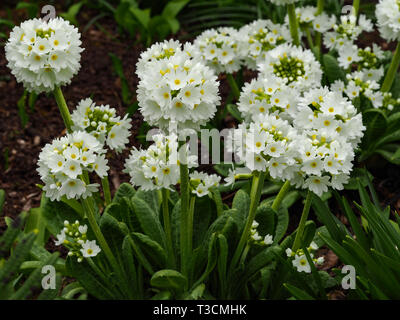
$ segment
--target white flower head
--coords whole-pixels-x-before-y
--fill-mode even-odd
[[[291,87],[301,91],[305,91],[313,88],[320,87],[321,83],[322,75],[321,65],[315,58],[311,50],[305,50],[300,47],[292,46],[287,44],[283,44],[268,52],[263,62],[258,64],[258,68],[261,77],[268,79],[274,79]]]
[[[311,267],[309,263],[308,262],[306,255],[297,255],[296,253],[295,258],[292,262],[293,266],[296,267],[297,271],[300,272],[311,273]]]
[[[53,91],[55,87],[66,85],[70,83],[73,76],[76,75],[80,68],[80,63],[81,53],[84,49],[81,46],[80,34],[77,29],[67,21],[59,17],[46,22],[40,19],[34,19],[25,21],[19,26],[14,27],[6,44],[5,49],[8,66],[18,82],[22,82],[28,91],[35,91],[36,93]]]
[[[92,257],[98,256],[97,255],[101,250],[99,246],[97,245],[95,240],[89,241],[88,239],[86,242],[82,244],[82,248],[80,250],[83,256],[83,257],[87,258]]]
[[[399,2],[395,0],[380,0],[376,6],[376,10],[375,12],[380,33],[383,38],[389,41],[400,41],[400,9]]]
[[[116,115],[116,110],[107,105],[96,106],[92,99],[88,98],[80,101],[76,109],[71,116],[73,123],[73,129],[88,132],[102,143],[107,145],[111,149],[117,152],[121,152],[129,141],[131,124],[131,120],[127,115],[121,119],[121,117]]]
[[[44,184],[43,190],[46,192],[46,196],[52,200],[60,200],[63,195],[70,199],[75,199],[86,198],[98,190],[98,184],[86,184],[84,180],[81,176],[84,171],[89,172],[96,171],[95,165],[101,161],[103,165],[103,171],[100,177],[107,175],[108,166],[107,162],[104,158],[102,146],[98,140],[86,132],[77,131],[55,140],[52,143],[45,145],[40,154],[38,164],[38,171]]]
[[[283,43],[291,41],[291,36],[289,30],[286,25],[275,24],[270,20],[256,20],[242,27],[239,31],[239,48],[245,65],[252,70],[257,70],[257,64],[263,61],[268,51]]]
[[[237,72],[241,66],[242,54],[240,38],[238,31],[236,29],[229,27],[221,27],[219,28],[206,30],[195,39],[194,44],[196,50],[205,62],[210,68],[214,69],[217,74],[222,73],[230,73]]]
[[[142,54],[137,66],[137,74],[140,80],[138,87],[137,94],[140,110],[145,120],[150,124],[165,129],[172,123],[176,123],[179,129],[191,128],[197,130],[211,119],[216,112],[216,108],[220,103],[217,78],[213,70],[203,64],[199,56],[195,54],[193,45],[187,44],[183,47],[177,42],[156,43]]]

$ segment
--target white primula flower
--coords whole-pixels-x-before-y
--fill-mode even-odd
[[[248,121],[254,120],[261,115],[272,114],[288,120],[293,118],[291,117],[297,114],[297,109],[298,92],[294,89],[287,86],[280,82],[276,79],[259,77],[258,79],[253,79],[250,83],[246,83],[242,89],[239,100],[238,108],[244,118]]]
[[[400,41],[400,3],[396,0],[380,0],[376,6],[376,10],[375,12],[380,33],[383,38],[389,41]]]
[[[269,234],[267,234],[264,239],[264,243],[267,245],[271,245],[273,242],[273,236]]]
[[[178,150],[178,137],[174,134],[167,136],[163,134],[159,134],[152,136],[155,142],[146,150],[139,150],[134,147],[131,151],[130,157],[126,160],[124,172],[128,173],[131,178],[131,184],[138,187],[143,190],[158,190],[163,188],[170,189],[179,182],[179,166],[183,161],[186,152],[187,158],[187,164],[189,168],[197,166],[197,157],[188,154],[188,148],[183,148]]]
[[[239,33],[236,29],[228,27],[221,27],[219,28],[206,30],[195,39],[194,44],[196,50],[201,56],[210,68],[214,69],[217,74],[222,73],[231,73],[236,72],[240,69],[242,57],[241,54]]]
[[[95,257],[101,250],[99,246],[97,245],[95,240],[89,241],[88,239],[86,242],[82,244],[82,249],[80,249],[81,253],[82,253],[83,257],[87,258],[91,257]]]
[[[256,70],[257,68],[257,64],[263,61],[268,51],[283,43],[291,41],[291,36],[288,27],[284,25],[275,24],[270,20],[257,20],[244,26],[239,31],[239,48],[245,64],[249,69]]]
[[[355,45],[346,45],[339,48],[339,54],[338,61],[340,66],[346,69],[348,68],[354,63],[361,60],[361,58],[358,54],[358,47]]]
[[[142,54],[137,66],[137,74],[140,80],[138,87],[137,94],[140,110],[145,120],[151,125],[156,125],[164,130],[173,122],[177,123],[178,129],[192,128],[197,130],[211,119],[215,113],[220,102],[217,78],[212,69],[204,65],[203,61],[195,52],[193,45],[187,44],[182,48],[179,42],[164,41],[163,43],[156,43]]]
[[[45,145],[39,156],[38,167],[37,171],[39,172],[41,179],[45,184],[43,188],[47,197],[53,200],[60,200],[63,195],[70,199],[78,199],[87,197],[98,191],[98,184],[86,184],[81,176],[85,171],[90,172],[95,171],[101,177],[106,176],[108,168],[107,161],[104,157],[102,146],[98,140],[86,132],[77,131],[55,140],[50,144]],[[101,170],[95,167],[101,165]]]
[[[311,267],[309,263],[308,262],[306,255],[297,255],[296,253],[295,258],[292,262],[293,266],[296,267],[297,271],[300,272],[311,273]]]
[[[40,19],[34,19],[25,21],[19,26],[14,27],[6,44],[5,49],[8,66],[18,82],[22,82],[28,91],[43,92],[50,92],[56,87],[62,86],[70,83],[73,76],[76,75],[80,68],[80,63],[81,53],[84,49],[81,46],[80,34],[76,28],[68,22],[59,17],[46,22]]]
[[[263,62],[258,64],[258,69],[260,72],[260,76],[269,79],[276,79],[292,88],[303,91],[320,86],[322,75],[321,64],[316,60],[314,55],[311,50],[305,50],[300,47],[291,46],[287,44],[283,44],[268,52]]]
[[[66,234],[64,229],[60,231],[62,232],[55,237],[57,237],[57,241],[55,241],[55,245],[58,246],[64,244],[64,243],[66,239]]]
[[[214,174],[210,175],[209,175],[205,173],[200,173],[196,171],[194,171],[194,172],[190,174],[190,181],[193,186],[193,190],[192,193],[197,195],[198,197],[202,197],[210,194],[210,189],[213,187],[217,187],[221,179],[220,177]]]
[[[122,118],[116,115],[116,110],[107,105],[96,106],[92,99],[89,98],[81,100],[76,109],[71,116],[73,123],[73,129],[78,130],[85,131],[89,133],[97,139],[103,144],[107,144],[112,150],[116,150],[116,152],[121,152],[129,141],[131,121],[126,114],[124,118]]]

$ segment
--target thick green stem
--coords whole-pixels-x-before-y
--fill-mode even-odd
[[[223,213],[223,202],[222,200],[220,191],[215,187],[214,187],[210,189],[215,203],[216,204],[217,214],[218,217],[222,215]]]
[[[307,40],[308,44],[310,48],[310,50],[314,51],[314,45],[310,30],[308,26],[305,29]]]
[[[193,231],[194,213],[194,208],[196,197],[193,196],[192,198],[191,196],[189,210],[188,224],[187,228],[188,228],[188,248],[189,255],[192,251],[193,243]]]
[[[396,50],[393,57],[388,71],[386,75],[383,83],[381,89],[382,92],[389,92],[391,88],[400,63],[400,43],[399,41],[396,47]]]
[[[162,203],[163,213],[164,231],[166,236],[168,253],[169,258],[168,264],[169,262],[174,269],[175,266],[175,258],[173,250],[171,225],[169,211],[169,190],[165,189],[162,189]]]
[[[240,96],[240,91],[239,89],[236,81],[232,75],[233,74],[227,74],[227,79],[233,93],[236,100],[238,100]]]
[[[353,7],[354,11],[353,12],[356,17],[358,16],[360,5],[360,0],[353,0]]]
[[[315,45],[317,49],[315,50],[318,50],[318,54],[320,54],[321,50],[321,44],[322,36],[320,32],[316,32],[315,39]],[[324,0],[318,0],[317,5],[317,10],[316,15],[320,15],[323,11],[324,5]]]
[[[323,11],[324,5],[324,0],[318,0],[317,3],[317,10],[316,15],[320,15]]]
[[[72,127],[73,123],[71,119],[71,116],[67,105],[60,87],[56,87],[53,93],[58,106],[65,125],[67,129],[67,130],[70,134],[72,131]]]
[[[245,226],[238,245],[232,259],[231,266],[231,270],[236,266],[248,241],[255,216],[256,210],[258,206],[261,196],[261,192],[264,184],[265,174],[264,172],[256,172],[253,177],[252,188],[250,194],[250,198],[251,200],[249,212]]]
[[[278,194],[274,200],[272,206],[271,206],[273,210],[278,211],[280,207],[282,201],[286,195],[290,188],[290,182],[288,181],[286,181],[281,188]]]
[[[106,206],[108,206],[111,202],[111,193],[109,183],[108,176],[106,176],[101,179],[101,181],[103,190],[105,201]]]
[[[189,215],[189,173],[187,165],[180,163],[180,179],[181,201],[181,206],[180,229],[180,238],[181,260],[181,270],[182,274],[187,276],[188,272],[188,264],[189,254],[188,239],[189,235],[187,230]]]
[[[303,235],[305,226],[311,206],[313,194],[311,191],[308,191],[304,206],[299,224],[299,225],[296,232],[296,236],[293,245],[292,250],[295,252],[299,249],[301,248]]]
[[[294,45],[298,46],[300,45],[299,32],[299,28],[297,19],[295,11],[295,5],[293,4],[289,4],[288,3],[287,8],[289,19],[289,23],[290,31],[293,42]]]
[[[94,210],[92,206],[91,198],[87,198],[81,200],[88,219],[92,230],[99,244],[113,268],[114,269],[118,272],[119,268],[116,260],[112,252],[107,243],[106,239],[105,239],[97,222],[94,215]]]

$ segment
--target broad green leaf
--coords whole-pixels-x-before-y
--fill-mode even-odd
[[[132,198],[132,203],[134,210],[136,216],[140,224],[141,228],[145,234],[155,241],[157,241],[162,247],[166,247],[166,241],[164,232],[160,222],[157,215],[146,202],[138,197],[138,193]]]
[[[242,116],[237,106],[233,104],[228,104],[227,107],[228,111],[234,118],[240,122],[244,121],[243,120]]]
[[[178,292],[182,292],[187,284],[187,279],[182,274],[175,270],[165,269],[157,272],[153,275],[149,283],[154,287],[162,289],[166,289]]]
[[[68,11],[64,13],[60,13],[60,17],[61,16],[65,19],[70,21],[71,22],[75,25],[78,25],[78,21],[77,21],[76,17],[80,10],[82,6],[83,5],[87,2],[85,1],[81,1],[79,2],[74,4],[70,7],[69,7]]]
[[[112,201],[114,203],[118,203],[120,202],[122,198],[126,197],[126,198],[130,199],[134,196],[136,192],[134,188],[128,183],[122,183],[119,187],[115,193],[114,197]]]
[[[243,190],[239,190],[235,195],[232,205],[232,209],[236,209],[236,215],[234,211],[232,215],[232,217],[236,220],[234,221],[238,224],[239,230],[240,233],[245,224],[247,217],[249,213],[250,203],[250,198],[248,194],[244,191]]]
[[[284,287],[298,300],[316,300],[306,292],[301,289],[298,288],[287,283],[283,283]]]
[[[167,259],[167,254],[165,250],[155,241],[151,239],[151,238],[144,234],[134,232],[130,234],[135,245],[141,250],[135,250],[135,254],[137,254],[139,260],[144,261],[142,255],[150,262],[152,266],[160,268],[165,268]]]
[[[265,204],[263,204],[258,207],[256,211],[255,220],[259,225],[257,228],[258,233],[263,237],[268,234],[273,235],[274,235],[275,229],[275,222],[277,214],[271,207]]]
[[[345,75],[343,70],[339,65],[337,61],[334,57],[329,54],[324,54],[322,58],[326,77],[327,77],[329,82],[332,83],[336,80],[339,79],[343,81],[345,81],[346,80]]]

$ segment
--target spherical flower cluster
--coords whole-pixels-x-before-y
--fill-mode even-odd
[[[275,24],[269,20],[257,20],[244,26],[239,30],[240,48],[242,52],[241,55],[244,59],[244,63],[249,69],[256,70],[257,66],[257,63],[262,62],[265,58],[266,53],[277,46],[291,40],[291,36],[289,30],[286,25]]]
[[[122,119],[118,116],[116,116],[116,110],[108,105],[96,106],[92,99],[88,98],[81,101],[74,112],[72,113],[71,117],[74,124],[72,129],[79,131],[86,131],[99,140],[101,144],[107,144],[112,150],[116,150],[116,152],[121,152],[129,141],[131,122],[127,115]]]
[[[228,152],[232,150],[250,171],[268,171],[273,179],[288,180],[297,187],[306,188],[319,195],[327,191],[329,187],[340,190],[347,181],[352,168],[352,162],[354,158],[354,149],[361,140],[365,128],[362,123],[362,118],[348,99],[343,97],[341,92],[331,91],[326,88],[316,88],[303,93],[298,100],[295,114],[285,120],[279,110],[270,109],[270,113],[263,115],[253,116],[250,124],[242,124],[230,134],[228,141]],[[233,170],[226,181],[230,184],[236,180],[236,172]],[[252,89],[257,93],[257,89]]]
[[[335,24],[333,28],[335,31],[324,33],[324,45],[329,49],[337,49],[344,45],[353,44],[354,42],[359,36],[363,31],[369,32],[373,31],[373,24],[371,20],[367,19],[365,15],[361,14],[358,18],[358,22],[355,15],[345,15],[341,16],[340,20],[341,24]]]
[[[350,44],[346,44],[339,48],[338,53],[339,54],[338,61],[340,66],[346,69],[357,64],[358,70],[375,70],[380,68],[385,57],[383,50],[379,46],[374,43],[372,47],[366,47],[365,49],[359,48],[355,45]]]
[[[384,103],[384,94],[380,90],[380,86],[378,82],[382,77],[384,73],[382,66],[381,68],[368,70],[356,71],[350,74],[346,74],[347,81],[346,85],[342,80],[336,80],[331,86],[332,90],[341,91],[345,93],[351,100],[353,100],[361,95],[365,97],[370,100],[374,108],[380,108],[384,106],[386,107],[390,104],[388,99],[386,106]]]
[[[273,3],[273,4],[281,6],[295,3],[299,1],[300,0],[271,0],[269,1]]]
[[[172,122],[177,123],[178,128],[189,128],[198,129],[212,118],[216,111],[216,107],[220,104],[220,98],[218,94],[218,85],[217,78],[212,70],[208,67],[204,65],[199,57],[194,57],[190,51],[191,47],[187,44],[183,50],[180,45],[176,48],[168,47],[164,48],[161,44],[157,44],[149,48],[147,53],[143,54],[138,64],[138,76],[140,80],[137,92],[137,97],[139,104],[140,110],[145,120],[151,125],[155,125],[162,128],[166,128]]]
[[[250,233],[251,240],[256,244],[264,246],[264,245],[268,245],[266,246],[273,244],[273,236],[267,233],[263,239],[262,236],[260,236],[257,230],[257,228],[259,225],[259,223],[258,222],[254,220],[252,224],[252,227]]]
[[[210,195],[210,189],[214,187],[217,187],[221,179],[220,177],[214,174],[210,175],[206,174],[206,173],[194,171],[194,172],[190,174],[190,183],[192,186],[192,193],[199,197],[204,197],[202,196]]]
[[[300,47],[292,46],[293,45],[283,44],[268,52],[264,61],[258,65],[258,69],[260,72],[260,76],[269,79],[276,79],[292,88],[303,91],[319,86],[322,78],[322,72],[320,64],[315,58],[315,57],[311,50],[305,50]]]
[[[39,19],[34,19],[23,22],[20,26],[16,26],[12,31],[9,39],[5,47],[6,57],[8,61],[8,66],[18,82],[22,82],[28,91],[34,91],[38,93],[52,91],[57,86],[61,86],[70,83],[73,76],[77,73],[80,68],[80,60],[82,51],[79,30],[68,22],[59,17],[45,22]]]
[[[98,140],[91,135],[85,132],[78,131],[55,140],[50,144],[46,144],[39,155],[38,168],[41,179],[45,184],[43,188],[47,197],[52,200],[59,200],[64,196],[69,199],[77,199],[89,197],[93,193],[98,191],[98,184],[86,184],[82,176],[86,172],[94,172],[101,178],[105,177],[109,168],[107,164],[102,146]]]
[[[300,98],[298,115],[294,121],[294,126],[300,130],[303,136],[302,142],[298,146],[300,169],[292,183],[299,187],[307,188],[319,195],[327,191],[329,186],[339,190],[343,189],[343,184],[347,183],[352,167],[352,162],[354,158],[354,149],[361,140],[365,128],[362,123],[361,114],[358,114],[355,108],[348,99],[343,97],[341,93],[330,91],[326,88],[320,88],[311,90],[305,93],[304,97]]]
[[[180,163],[185,163],[181,160],[187,158],[186,162],[189,168],[197,166],[197,157],[189,155],[187,145],[178,150],[178,140],[176,135],[172,134],[168,136],[160,134],[153,136],[154,142],[147,150],[141,150],[134,147],[131,152],[130,157],[126,160],[124,172],[128,173],[131,178],[131,184],[138,187],[143,190],[158,190],[163,188],[170,189],[179,182],[180,175],[179,174],[180,170],[179,167]]]
[[[311,273],[311,267],[305,254],[303,250],[304,249],[299,249],[295,252],[293,252],[289,247],[286,251],[287,256],[292,259],[292,264],[297,270],[299,272]],[[324,257],[320,257],[316,259],[314,257],[314,253],[317,249],[318,251],[318,246],[315,242],[311,242],[310,246],[307,249],[308,252],[314,264],[322,265],[324,262]]]
[[[277,81],[277,79],[271,78],[261,78],[253,79],[250,83],[246,83],[243,88],[239,99],[238,108],[244,118],[248,121],[255,119],[261,115],[269,114],[278,116],[284,119],[290,119],[297,114],[297,100],[298,92],[294,89],[287,86]]]
[[[87,238],[87,225],[80,225],[79,221],[75,221],[73,224],[66,220],[64,223],[64,227],[61,231],[57,236],[57,241],[55,241],[55,245],[59,246],[62,245],[69,249],[68,256],[72,257],[75,256],[78,262],[82,262],[84,258],[88,258],[95,257],[101,250],[99,246],[97,245],[95,240],[89,241]]]
[[[241,51],[239,47],[239,34],[236,29],[228,27],[221,27],[217,29],[210,29],[205,31],[196,38],[194,42],[194,45],[197,51],[205,61],[206,65],[215,70],[216,74],[223,73],[230,73],[237,72],[241,67]]]
[[[299,22],[301,28],[312,28],[318,32],[323,33],[333,28],[336,22],[336,18],[334,15],[330,16],[326,13],[322,12],[318,14],[317,7],[311,6],[306,6],[302,7],[296,7],[296,15]],[[285,23],[289,25],[289,19],[288,14],[285,18]]]
[[[286,179],[292,179],[295,172],[294,167],[298,153],[297,151],[299,143],[298,139],[299,137],[298,132],[289,123],[289,122],[278,117],[266,114],[268,115],[261,115],[248,125],[246,124],[240,124],[237,129],[233,130],[228,137],[227,143],[228,147],[228,151],[234,152],[250,171],[268,171],[272,178]]]
[[[389,41],[400,41],[400,5],[399,1],[395,0],[380,0],[378,5],[377,3],[376,8],[375,15],[376,13],[377,22],[380,33],[383,38]]]

